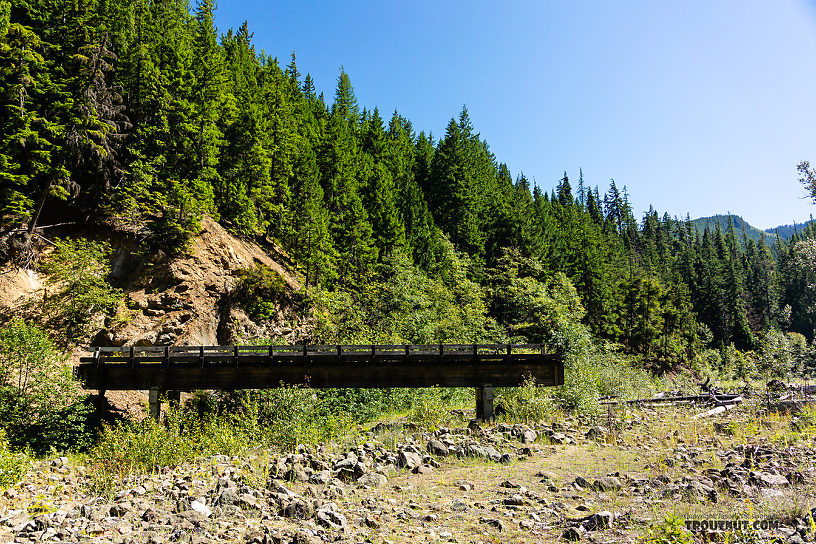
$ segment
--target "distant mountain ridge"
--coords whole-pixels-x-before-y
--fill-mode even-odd
[[[783,239],[788,239],[795,233],[802,232],[808,224],[813,223],[815,220],[811,218],[811,219],[803,223],[799,223],[783,225],[777,227],[771,228],[765,230],[766,233],[770,233],[775,235],[777,231]]]
[[[698,218],[691,220],[694,227],[702,233],[707,227],[712,233],[718,224],[724,233],[728,229],[729,219],[732,223],[735,231],[740,238],[744,224],[747,237],[757,242],[761,237],[765,238],[766,243],[772,243],[778,231],[780,237],[784,240],[789,239],[795,233],[802,232],[807,224],[816,221],[814,219],[801,223],[782,225],[762,230],[751,225],[740,216],[731,214],[720,214],[712,216]]]

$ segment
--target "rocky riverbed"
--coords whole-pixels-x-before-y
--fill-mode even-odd
[[[754,538],[796,543],[814,540],[809,508],[816,503],[816,450],[812,435],[803,434],[792,416],[758,416],[747,408],[722,419],[696,423],[675,409],[647,410],[635,408],[604,425],[574,420],[536,425],[476,423],[420,433],[399,422],[379,423],[341,444],[297,447],[297,451],[280,455],[264,451],[242,457],[211,456],[177,467],[159,467],[154,473],[131,476],[100,494],[94,466],[85,466],[81,458],[56,457],[36,463],[20,483],[4,491],[0,500],[0,542],[130,542],[153,543],[188,542],[296,543],[349,542],[547,542],[561,539],[632,543],[670,513],[685,519],[768,519],[779,523],[771,529],[757,529]],[[727,530],[705,528],[694,535],[699,539],[724,540]]]

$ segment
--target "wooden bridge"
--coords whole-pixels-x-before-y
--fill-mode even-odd
[[[540,344],[436,344],[432,345],[353,345],[221,346],[111,347],[94,347],[90,357],[81,357],[75,373],[87,389],[110,390],[149,390],[150,415],[159,418],[159,396],[162,391],[176,400],[180,391],[219,389],[223,390],[276,388],[283,384],[323,388],[476,387],[477,418],[489,419],[493,418],[493,387],[519,386],[530,376],[540,385],[555,386],[564,384],[564,366],[560,356],[546,353]]]

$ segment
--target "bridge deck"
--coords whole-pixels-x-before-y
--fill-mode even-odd
[[[540,385],[554,386],[564,384],[564,363],[559,356],[545,353],[541,345],[522,344],[476,345],[470,344],[438,345],[223,346],[117,347],[93,348],[93,356],[81,358],[75,372],[88,389],[111,390],[135,390],[260,389],[301,384],[316,388],[381,388],[404,387],[475,387],[480,389],[521,385],[530,376]]]

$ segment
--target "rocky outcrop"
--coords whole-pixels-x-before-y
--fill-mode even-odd
[[[299,288],[298,280],[282,266],[269,256],[269,249],[234,237],[215,221],[205,216],[202,222],[202,230],[193,240],[189,255],[161,261],[146,268],[127,266],[127,248],[121,248],[115,252],[114,262],[119,263],[115,269],[124,285],[131,316],[124,324],[112,325],[100,331],[92,343],[96,345],[134,345],[139,346],[162,345],[214,345],[246,342],[258,338],[279,338],[282,343],[295,341],[304,332],[288,324],[297,320],[291,309],[282,305],[274,319],[267,323],[254,323],[236,303],[233,296],[236,285],[235,272],[259,264],[265,265],[283,277],[291,294]]]

